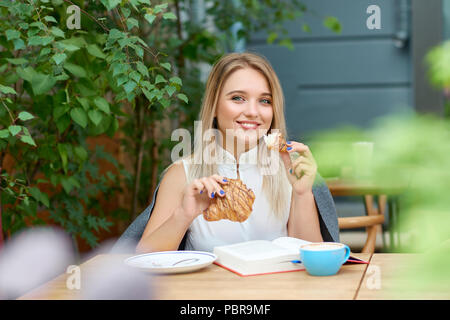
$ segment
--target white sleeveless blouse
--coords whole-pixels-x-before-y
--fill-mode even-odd
[[[215,246],[225,245],[252,240],[273,240],[279,237],[287,236],[287,224],[289,216],[292,187],[289,185],[289,197],[285,200],[289,202],[281,218],[277,218],[270,210],[270,206],[262,189],[263,176],[260,173],[258,167],[252,159],[256,159],[257,147],[255,147],[239,156],[239,175],[241,180],[245,183],[248,188],[252,189],[255,195],[255,200],[253,206],[253,211],[247,220],[241,223],[224,219],[210,222],[205,220],[202,214],[195,219],[189,227],[185,250],[195,250],[212,252]],[[223,153],[226,163],[218,164],[218,174],[225,177],[234,179],[238,178],[236,161],[233,155],[221,147],[217,146]],[[188,177],[188,160],[183,160],[183,164],[186,175]]]

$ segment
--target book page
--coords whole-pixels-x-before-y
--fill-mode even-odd
[[[281,237],[272,241],[272,243],[276,245],[287,249],[294,254],[299,254],[299,250],[301,245],[308,244],[312,242],[296,238],[290,237]]]
[[[220,255],[220,251],[227,252],[232,255],[246,261],[265,260],[269,260],[272,258],[285,256],[290,254],[292,252],[285,248],[279,246],[269,241],[261,240],[255,240],[236,244],[218,247],[215,248]]]

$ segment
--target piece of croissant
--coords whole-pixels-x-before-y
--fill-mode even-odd
[[[277,150],[280,152],[287,152],[288,147],[285,139],[282,135],[282,134],[278,132],[274,132],[264,136],[264,140],[268,148],[272,150]]]
[[[241,222],[247,220],[252,211],[252,207],[255,199],[255,195],[253,191],[247,188],[245,184],[239,179],[228,179],[229,183],[221,186],[225,192],[225,197],[216,196],[208,208],[203,213],[204,219],[208,221],[217,221],[223,219],[227,219],[232,221]]]

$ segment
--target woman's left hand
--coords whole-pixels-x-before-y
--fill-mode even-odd
[[[293,188],[293,191],[298,195],[303,195],[312,192],[312,188],[317,172],[317,165],[311,152],[307,145],[293,141],[288,141],[288,151],[280,153],[286,169],[288,178]],[[289,154],[294,152],[298,152],[300,156],[292,162]]]

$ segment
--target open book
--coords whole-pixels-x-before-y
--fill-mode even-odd
[[[299,250],[301,245],[311,243],[307,241],[290,237],[281,237],[272,241],[264,240],[256,240],[238,243],[230,245],[218,246],[214,248],[214,252],[218,257],[216,264],[242,276],[257,275],[262,274],[283,272],[304,270],[306,268],[300,263],[291,261],[298,261],[299,257]],[[351,256],[345,264],[356,263],[368,263],[364,261]]]

